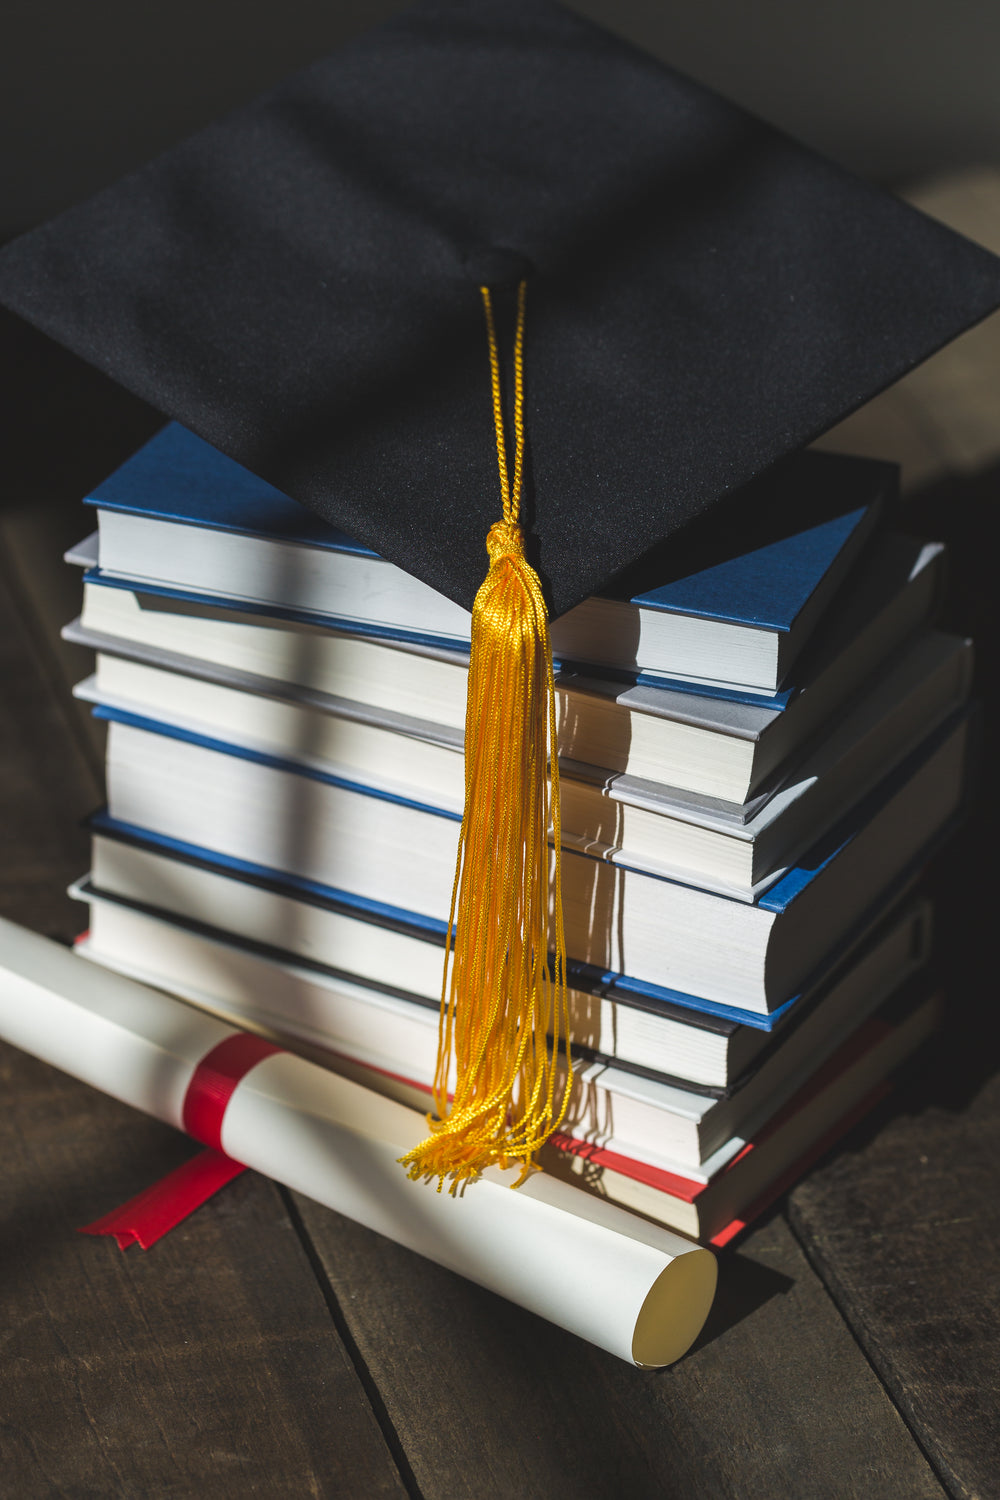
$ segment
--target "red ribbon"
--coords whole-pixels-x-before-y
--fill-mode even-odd
[[[207,1148],[202,1152],[104,1217],[80,1229],[79,1233],[114,1236],[121,1250],[136,1242],[145,1251],[246,1168],[225,1154],[220,1145],[225,1110],[238,1084],[259,1062],[283,1049],[255,1035],[240,1032],[230,1035],[210,1051],[197,1066],[186,1091],[182,1114],[184,1130]]]

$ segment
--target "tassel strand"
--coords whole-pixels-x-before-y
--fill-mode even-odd
[[[519,520],[524,462],[523,365],[526,284],[519,285],[514,350],[514,482],[508,474],[499,352],[489,288],[481,288],[487,329],[503,518],[492,526],[486,541],[491,566],[474,602],[466,720],[465,797],[445,957],[434,1095],[437,1117],[428,1117],[430,1136],[400,1160],[413,1177],[451,1181],[451,1191],[489,1165],[521,1164],[517,1187],[534,1166],[537,1152],[564,1118],[572,1085],[561,886],[561,840],[554,677],[546,607],[537,573],[526,560]],[[555,962],[549,961],[550,914]],[[567,1043],[565,1062],[560,1064],[560,1041]],[[557,1080],[562,1067],[565,1075],[557,1099]]]

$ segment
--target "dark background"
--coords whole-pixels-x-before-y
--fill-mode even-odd
[[[192,130],[371,24],[405,7],[396,0],[17,0],[4,0],[0,10],[0,241],[32,225],[109,182]],[[868,176],[899,185],[962,164],[1000,158],[1000,6],[987,0],[844,0],[834,6],[805,0],[573,0],[573,6]]]

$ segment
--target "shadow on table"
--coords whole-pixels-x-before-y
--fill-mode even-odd
[[[776,1270],[761,1263],[739,1249],[722,1251],[720,1257],[718,1290],[711,1311],[702,1331],[685,1358],[696,1354],[776,1297],[787,1294],[794,1285],[793,1279]],[[760,1226],[778,1210],[771,1209],[754,1227]]]

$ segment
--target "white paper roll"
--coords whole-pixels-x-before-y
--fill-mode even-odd
[[[370,1227],[636,1365],[657,1368],[681,1357],[701,1330],[714,1296],[717,1262],[708,1250],[538,1172],[511,1192],[512,1174],[490,1169],[457,1197],[408,1180],[396,1159],[426,1134],[424,1116],[287,1053],[279,1053],[258,1064],[236,1088],[225,1114],[222,1145],[231,1157]],[[39,1058],[180,1129],[184,1097],[196,1065],[234,1028],[158,991],[80,961],[69,950],[0,918],[0,1035]]]

